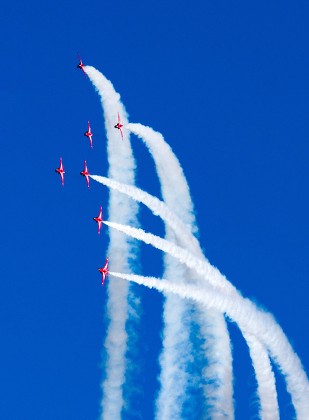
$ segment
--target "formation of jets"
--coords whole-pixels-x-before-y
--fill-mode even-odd
[[[104,285],[104,281],[108,276],[109,270],[108,268],[109,260],[107,257],[103,267],[98,268],[98,270],[102,275],[102,285]],[[103,217],[102,206],[100,206],[99,215],[92,218],[98,225],[98,233],[99,235],[103,222]],[[85,177],[88,188],[90,188],[90,173],[89,173],[86,160],[84,160],[84,169],[79,173]],[[62,186],[64,186],[64,177],[65,171],[64,169],[62,157],[60,157],[60,163],[59,167],[54,170],[60,175],[61,181]],[[88,128],[84,135],[84,136],[88,137],[90,143],[90,147],[93,148],[93,133],[91,128],[90,121],[88,121]],[[120,133],[122,140],[124,140],[123,132],[122,128],[124,127],[121,121],[119,111],[118,113],[118,118],[117,122],[114,126],[114,128],[118,129]],[[79,62],[76,67],[81,70],[87,78],[88,76],[85,70],[85,65],[82,60],[79,54],[78,55]]]

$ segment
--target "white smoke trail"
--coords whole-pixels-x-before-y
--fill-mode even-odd
[[[150,233],[148,233],[141,229],[109,221],[103,221],[104,224],[125,234],[141,241],[169,254],[206,279],[209,284],[214,287],[220,289],[221,293],[232,295],[230,296],[238,295],[237,289],[229,283],[227,279],[220,273],[218,269],[210,265],[208,261],[204,261],[196,257],[186,250],[164,239]]]
[[[121,282],[109,283],[107,309],[109,324],[105,344],[107,356],[106,367],[106,377],[102,384],[103,398],[101,404],[101,419],[120,419],[122,410],[124,406],[123,389],[125,378],[127,343],[126,323],[128,319],[128,297],[129,293],[128,286]],[[122,141],[119,131],[114,128],[119,114],[123,123],[127,124],[127,115],[123,105],[120,100],[120,96],[115,90],[111,82],[104,77],[99,71],[90,66],[85,66],[85,70],[100,96],[104,114],[108,142],[107,146],[109,167],[109,176],[119,181],[134,184],[134,178],[135,162],[133,157],[128,134],[124,132],[124,141]],[[130,261],[133,257],[132,244],[117,232],[110,232],[109,256],[111,254],[110,265],[113,269],[119,270],[130,271]],[[137,224],[137,214],[138,208],[137,204],[115,191],[111,191],[109,199],[109,215],[117,214],[117,218],[124,223]],[[134,312],[134,307],[129,310]]]
[[[180,175],[182,174],[183,176],[181,168],[180,168],[180,172],[181,172]],[[224,337],[221,337],[221,340],[220,340],[222,342],[223,339],[224,339]],[[225,398],[225,401],[228,401],[229,399],[228,398]],[[230,344],[228,342],[226,347]],[[189,212],[187,212],[187,214],[190,214],[190,211]],[[226,360],[226,357],[225,358],[223,358],[223,360]],[[176,158],[176,164],[178,162]],[[163,166],[165,166],[163,161]],[[174,170],[172,171],[174,173],[175,172]],[[165,168],[165,172],[166,172],[166,168]],[[169,177],[169,179],[173,179]],[[113,121],[114,124],[115,120]],[[176,172],[176,175],[177,175],[177,172]],[[173,272],[173,270],[170,271]],[[195,240],[196,242],[198,242]],[[225,327],[223,326],[223,328]],[[209,392],[207,392],[209,394]],[[158,133],[155,133],[158,134]],[[192,241],[191,244],[192,244]],[[152,130],[150,129],[152,131]],[[176,177],[177,178],[177,176]],[[189,199],[191,199],[189,198]],[[174,326],[175,327],[175,325]],[[225,338],[227,338],[225,337]],[[255,367],[256,368],[256,366]],[[225,374],[227,374],[225,373]],[[117,386],[116,387],[117,388]],[[142,126],[141,126],[142,127]],[[153,132],[154,133],[154,132]],[[164,141],[164,140],[163,141]],[[189,203],[190,204],[190,203]],[[185,207],[185,206],[184,206]],[[192,237],[192,236],[191,236]],[[195,239],[195,238],[194,238]],[[123,351],[122,352],[123,352]],[[226,369],[225,369],[226,370]],[[222,376],[222,375],[221,375]],[[231,393],[230,393],[231,394]]]
[[[119,110],[119,95],[114,92],[111,84],[98,72],[95,69],[87,67],[87,73],[92,76],[90,77],[99,91],[102,101],[106,116],[106,125],[109,140],[115,132],[113,125],[116,119],[118,110],[116,110],[115,103],[116,103]],[[107,368],[107,379],[104,384],[104,396],[105,400],[113,395],[118,394],[117,398],[113,398],[111,404],[101,403],[105,412],[109,412],[109,407],[111,406],[113,410],[113,414],[116,410],[116,406],[120,407],[123,403],[123,399],[119,405],[116,401],[120,399],[121,391],[119,388],[123,382],[124,378],[123,374],[124,370],[124,359],[121,365],[119,363],[119,358],[116,354],[115,363],[109,359],[111,362]],[[114,317],[112,315],[113,310],[109,310],[110,316],[112,317],[112,321],[110,327],[111,334],[108,335],[106,342],[108,353],[110,356],[113,346],[113,342],[109,338],[114,336],[113,331],[115,326],[113,321]],[[115,302],[122,300],[122,301],[126,300],[126,296],[114,296],[111,291],[109,296],[114,298],[110,300],[109,308],[115,308]],[[118,329],[122,327],[118,323],[125,323],[124,319],[127,313],[127,310],[124,303],[120,312],[122,315],[118,321],[117,325]],[[180,390],[179,395],[183,395],[183,387],[179,381],[177,381],[178,389]],[[114,383],[114,378],[118,375],[117,386],[110,386]],[[125,350],[125,346],[119,346],[120,352],[124,354]],[[124,178],[119,177],[119,170],[116,178],[123,180],[123,179],[128,180],[127,174]],[[122,121],[126,124],[125,116],[122,116]],[[109,173],[113,175],[113,169],[112,165]],[[108,393],[109,389],[113,389],[114,390],[112,394]],[[173,332],[175,332],[175,325],[171,325]],[[178,338],[184,335],[184,333],[176,335]],[[175,274],[176,267],[170,271]],[[126,338],[125,334],[122,334],[125,343]],[[110,249],[112,249],[112,243],[113,241],[111,237],[111,244]],[[184,268],[178,267],[178,272]],[[190,349],[186,346],[187,350],[190,354]],[[113,118],[109,117],[113,114],[115,114]],[[179,364],[181,370],[183,364]],[[179,303],[178,311],[180,306],[183,303]],[[112,209],[109,214],[113,214]],[[119,369],[114,369],[116,365]],[[175,265],[175,262],[169,264]],[[111,98],[113,94],[115,98]],[[111,157],[109,159],[112,164]],[[112,346],[108,346],[110,342]],[[110,156],[113,153],[109,153]],[[174,385],[174,391],[176,388]],[[117,159],[119,161],[118,156]]]
[[[163,348],[160,356],[161,372],[160,377],[161,387],[158,397],[156,418],[161,419],[172,418],[176,419],[182,417],[182,410],[185,402],[190,381],[193,388],[198,389],[201,381],[200,375],[188,374],[189,364],[193,365],[192,356],[192,344],[189,333],[193,319],[196,315],[197,308],[192,308],[190,303],[185,302],[175,296],[166,298],[164,305],[164,311]],[[156,148],[149,148],[155,163],[160,183],[163,199],[173,213],[177,215],[192,231],[196,230],[192,204],[188,186],[181,167],[176,157],[171,151],[162,163]],[[164,277],[168,279],[177,278],[177,282],[185,282],[192,274],[182,265],[168,255],[164,255],[164,264],[165,268]],[[202,328],[207,337],[208,350],[207,354],[211,365],[215,366],[211,356],[215,353],[213,349],[218,340],[210,338],[215,336],[213,314],[208,314],[208,324],[203,321]],[[177,242],[174,232],[166,226],[166,239]],[[214,384],[217,377],[208,375],[209,383]],[[175,185],[177,185],[177,198],[175,201]],[[186,325],[181,324],[180,319],[186,320]],[[210,413],[210,405],[208,400],[208,408]],[[130,129],[130,123],[125,127]]]
[[[156,412],[155,418],[159,420],[174,418],[175,420],[183,418],[183,413],[184,403],[188,390],[188,384],[190,380],[190,376],[187,369],[188,360],[192,360],[194,353],[192,344],[190,340],[190,317],[187,312],[187,306],[186,302],[181,302],[178,296],[173,296],[172,299],[166,299],[164,303],[163,312],[164,327],[162,337],[162,343],[163,349],[159,359],[161,367],[159,397],[163,394],[167,396],[166,401],[162,405],[160,410]],[[178,281],[184,277],[186,269],[176,261],[170,263],[164,256],[165,266],[164,274],[168,278],[175,277]]]
[[[170,398],[171,393],[167,392],[169,398],[161,404],[161,413],[157,417],[168,418],[172,410],[174,419],[179,417],[181,412],[181,400],[176,407],[178,411],[176,414],[174,401],[178,395],[183,395],[183,385],[188,379],[186,373],[181,370],[176,368],[174,360],[178,360],[177,365],[184,369],[185,363],[185,357],[182,343],[185,343],[186,352],[190,352],[188,329],[181,325],[176,325],[175,320],[183,318],[188,319],[183,314],[185,308],[180,304],[175,302],[173,298],[170,298],[173,310],[172,317],[167,317],[167,321],[171,319],[170,331],[166,338],[166,346],[169,351],[165,354],[166,362],[163,364],[172,367],[169,369],[162,369],[161,377],[163,383],[169,383],[168,389],[173,388],[173,398]],[[146,205],[155,215],[159,215],[162,219],[173,231],[177,238],[177,242],[184,247],[188,247],[192,251],[203,258],[198,242],[187,226],[174,214],[169,209],[165,203],[136,187],[118,182],[105,177],[95,175],[91,175],[91,178],[102,184],[125,194],[137,201]],[[207,351],[217,346],[221,346],[222,353],[222,346],[229,348],[229,337],[224,333],[225,323],[221,315],[214,317],[204,313],[204,317],[201,329],[205,324],[205,318],[207,315],[207,322],[217,323],[216,333],[209,334],[209,329],[203,333],[205,336],[208,331],[208,338],[205,344]],[[232,382],[232,371],[227,369],[226,364],[231,367],[231,357],[225,352],[220,361],[216,365],[212,359],[207,371],[204,376],[214,378],[218,376],[220,381],[224,379],[229,384]],[[212,380],[210,385],[205,384],[209,406],[211,402],[214,407],[207,411],[214,416],[214,409],[218,403],[218,398],[217,391],[214,393],[214,380]],[[229,413],[230,419],[232,410],[229,405],[231,397],[230,385],[223,386],[220,382],[223,403],[220,404],[225,406],[224,412]],[[184,274],[177,266],[172,265],[172,260],[168,266],[171,271],[171,278],[178,278]],[[174,349],[181,349],[181,354]],[[223,321],[224,325],[217,325]],[[220,354],[216,348],[216,355]],[[171,375],[175,380],[171,379]]]
[[[279,367],[286,378],[287,388],[292,397],[293,404],[299,419],[305,419],[309,411],[309,383],[305,372],[298,357],[294,352],[289,342],[281,329],[276,323],[270,314],[257,310],[254,304],[247,299],[243,298],[233,287],[233,293],[227,293],[223,287],[220,293],[216,292],[213,297],[217,303],[217,309],[225,313],[238,323],[241,330],[255,336],[265,345],[274,361]],[[170,254],[191,268],[195,269],[201,276],[204,268],[200,265],[201,261],[197,259],[188,252],[165,240],[156,236],[145,232],[140,229],[136,229],[129,226],[125,226],[110,222],[103,222],[124,233],[151,245],[161,250]],[[213,294],[212,290],[215,286],[217,279],[211,279],[208,275],[208,270],[206,269],[204,274],[211,287],[209,287],[203,294],[203,289],[195,287],[203,296],[203,299],[209,299],[209,295]],[[227,280],[217,270],[216,273],[222,276],[221,281],[226,284]],[[193,261],[197,263],[195,267],[191,266]],[[191,291],[188,285],[186,289],[178,289]]]
[[[190,311],[192,320],[199,325],[203,344],[199,350],[203,358],[207,353],[208,367],[204,369],[204,394],[208,408],[208,414],[211,418],[226,416],[232,420],[234,416],[233,403],[232,370],[232,356],[229,337],[225,321],[221,315],[203,308],[195,307],[194,311],[189,307],[184,307],[182,311]],[[171,148],[165,141],[161,133],[155,132],[152,128],[130,123],[125,127],[144,141],[154,160],[158,176],[160,180],[163,199],[172,212],[176,215],[190,228],[190,232],[197,232],[193,210],[193,206],[188,185],[181,166]],[[158,411],[158,417],[165,419],[171,415],[175,402],[171,397],[177,395],[173,391],[174,385],[169,376],[166,381],[161,381],[162,387],[157,403]],[[165,320],[166,324],[163,351],[161,358],[163,368],[163,372],[170,368],[170,363],[164,363],[164,359],[170,357],[164,353],[171,350],[165,344],[168,335],[173,333],[175,326],[169,320],[175,318],[174,314],[176,308],[174,303],[169,296],[165,303]],[[173,266],[176,270],[179,263],[166,254],[165,259],[166,272],[163,277],[174,280]],[[193,254],[204,260],[204,256],[196,239],[191,234],[191,241],[187,242],[185,248],[191,248]],[[192,274],[184,271],[182,275],[177,277],[177,281],[185,282]],[[175,233],[166,228],[166,239],[174,241]],[[195,251],[190,247],[196,243]],[[175,343],[176,347],[176,352],[179,344]],[[176,240],[176,244],[183,244]],[[170,410],[166,411],[168,405]],[[178,272],[182,269],[178,267]],[[178,233],[176,229],[176,238]]]
[[[178,232],[178,240],[181,245],[192,244],[196,241],[195,237],[189,232],[187,228],[168,208],[165,204],[156,198],[134,186],[126,185],[104,177],[98,176],[92,176],[92,178],[106,186],[117,190],[142,203],[148,207],[154,214],[159,216],[174,230],[175,234]],[[278,404],[276,396],[275,379],[267,353],[259,343],[251,337],[250,341],[246,336],[254,368],[256,372],[261,408],[262,418],[276,418],[274,413],[278,413]],[[179,333],[177,328],[175,334],[177,337]],[[193,248],[191,245],[190,249],[195,249],[198,245]],[[163,371],[162,375],[166,374]]]
[[[140,284],[150,288],[154,288],[164,293],[171,293],[176,294],[186,299],[191,299],[204,305],[208,308],[212,308],[226,314],[229,318],[237,323],[243,334],[253,336],[258,340],[262,342],[269,351],[273,359],[278,365],[286,378],[287,388],[291,395],[296,414],[298,420],[307,420],[309,411],[309,381],[298,357],[294,352],[290,344],[279,325],[275,321],[271,314],[263,311],[255,306],[251,301],[238,295],[233,297],[216,292],[211,289],[202,289],[196,286],[172,283],[165,280],[161,280],[151,277],[146,277],[129,274],[110,272],[110,275]]]
[[[163,136],[159,132],[155,132],[152,128],[137,124],[130,123],[126,125],[127,129],[142,139],[146,145],[154,159],[159,178],[161,182],[162,194],[164,200],[170,209],[186,224],[195,232],[196,228],[192,202],[190,196],[189,188],[183,173],[182,167],[169,145],[164,140]]]
[[[275,383],[275,377],[270,362],[268,354],[264,346],[253,335],[246,333],[242,333],[248,345],[253,366],[255,373],[258,386],[258,392],[260,403],[260,418],[264,420],[275,420],[279,419],[279,408]],[[255,369],[257,365],[260,369]],[[262,390],[261,388],[260,384],[263,384]]]
[[[90,178],[108,187],[118,191],[143,204],[151,210],[153,214],[158,216],[172,229],[177,237],[177,241],[184,247],[190,243],[190,249],[194,251],[195,255],[198,251],[202,257],[198,241],[187,226],[172,212],[164,202],[135,186],[122,183],[110,178],[96,175],[90,175]]]
[[[163,202],[144,191],[134,186],[123,184],[105,177],[93,175],[92,178],[106,186],[114,189],[127,195],[133,199],[144,204],[156,215],[162,218],[167,225],[172,228],[175,234],[178,238],[178,242],[184,247],[191,243],[190,250],[200,249],[196,239],[184,224],[169,209],[164,202]],[[262,419],[274,419],[278,418],[278,405],[274,374],[270,362],[268,355],[265,349],[255,338],[246,333],[245,338],[248,344],[251,358],[256,374]],[[177,334],[175,330],[175,335],[180,334],[177,328]],[[166,374],[163,371],[162,375]],[[181,331],[183,334],[183,327]]]

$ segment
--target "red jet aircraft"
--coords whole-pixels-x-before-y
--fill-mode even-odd
[[[118,115],[118,123],[113,127],[116,128],[120,131],[122,139],[123,141],[123,134],[122,130],[123,124],[121,124],[119,112]]]
[[[65,173],[62,161],[62,158],[60,158],[60,167],[55,169],[55,173],[56,172],[60,175],[62,184],[63,187],[64,185],[64,173]]]
[[[90,175],[88,170],[86,160],[84,162],[84,170],[79,173],[83,176],[85,176],[88,188],[90,188],[90,180],[89,175]]]
[[[83,63],[81,58],[79,54],[78,53],[79,63],[77,66],[77,68],[81,69],[86,77],[87,77],[87,73],[85,72],[84,67],[85,65]]]
[[[98,270],[102,275],[102,287],[104,284],[104,282],[107,277],[109,272],[108,268],[108,264],[109,264],[108,258],[107,257],[104,265],[104,266],[100,268],[98,268]]]
[[[102,213],[102,205],[100,208],[99,214],[98,216],[93,218],[93,220],[97,222],[98,224],[98,234],[100,234],[100,230],[103,222]]]
[[[91,130],[90,122],[88,120],[88,131],[84,133],[84,136],[88,137],[90,142],[90,147],[93,148],[92,139],[93,134]]]

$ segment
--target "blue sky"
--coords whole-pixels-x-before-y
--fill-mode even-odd
[[[95,66],[108,77],[121,95],[132,122],[140,122],[162,132],[181,162],[192,192],[200,233],[199,238],[206,255],[242,293],[271,311],[289,338],[307,370],[309,365],[308,318],[308,156],[309,117],[308,112],[308,13],[307,2],[262,1],[258,3],[218,1],[170,2],[159,1],[103,2],[18,2],[5,4],[0,21],[1,46],[2,188],[1,220],[2,246],[1,278],[0,417],[7,419],[96,419],[99,413],[102,348],[107,326],[104,316],[107,295],[96,270],[105,260],[108,238],[106,231],[99,238],[93,220],[101,204],[107,209],[108,192],[92,182],[89,192],[79,174],[85,158],[91,173],[107,175],[106,138],[99,99],[91,85],[76,68],[78,51],[86,63]],[[142,291],[143,300],[141,358],[137,363],[148,374],[144,395],[138,404],[143,418],[151,418],[156,393],[160,344],[162,298],[154,292]],[[247,419],[255,414],[254,379],[246,347],[236,327],[231,325],[234,353],[236,418]],[[143,145],[135,138],[132,143],[137,162],[139,187],[159,196],[159,187],[151,159]],[[142,247],[143,274],[160,274],[161,254]],[[290,419],[293,412],[282,381],[278,375],[282,419]],[[146,230],[163,234],[162,224],[142,209],[140,219]],[[54,171],[62,155],[67,177],[63,189]],[[90,149],[84,136],[89,118],[94,132],[94,150]]]

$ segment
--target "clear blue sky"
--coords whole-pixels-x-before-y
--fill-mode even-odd
[[[90,84],[76,68],[78,51],[86,63],[95,66],[109,78],[121,95],[132,122],[140,122],[162,132],[181,162],[190,186],[196,210],[201,242],[207,256],[245,296],[252,298],[273,313],[292,343],[307,370],[309,366],[308,314],[308,241],[309,237],[308,220],[309,50],[309,7],[306,1],[239,2],[221,1],[174,1],[60,2],[32,0],[25,2],[19,0],[2,7],[0,31],[1,39],[2,198],[0,210],[2,245],[0,296],[1,341],[0,350],[0,419],[95,419],[99,412],[102,348],[106,330],[104,318],[106,294],[96,270],[104,261],[109,239],[105,231],[99,238],[92,217],[97,214],[100,205],[107,207],[108,191],[92,182],[89,192],[79,174],[85,158],[92,173],[107,175],[106,140],[99,98]],[[140,367],[149,373],[144,397],[139,404],[143,418],[151,418],[157,386],[162,300],[156,293],[143,291],[145,303]],[[236,419],[247,419],[255,413],[254,380],[246,347],[236,327],[231,325],[234,348]],[[134,139],[133,146],[138,168],[138,186],[159,195],[159,188],[150,157],[143,145]],[[279,397],[282,419],[290,419],[293,412],[283,384],[279,378]],[[145,249],[142,262],[144,274],[150,274],[153,260],[160,263],[160,254]],[[146,230],[162,233],[162,226],[143,210],[140,221]],[[67,173],[64,189],[54,171],[62,155]],[[94,133],[94,150],[90,149],[84,136],[90,118]],[[152,324],[152,335],[146,328]]]

